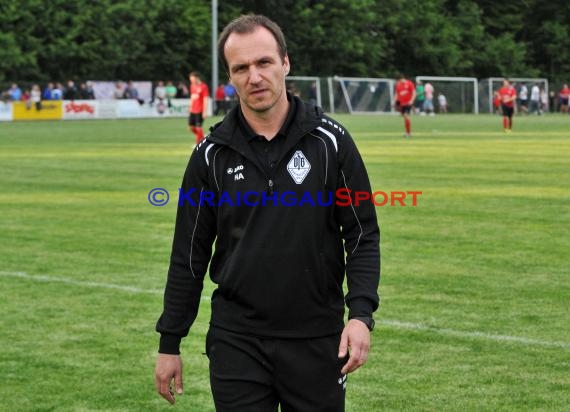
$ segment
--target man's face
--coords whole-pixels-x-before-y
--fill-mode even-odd
[[[224,48],[225,56],[229,69],[229,77],[243,105],[248,109],[254,112],[261,113],[269,111],[285,96],[285,78],[290,68],[288,55],[282,60],[279,54],[277,42],[271,33],[263,27],[258,27],[254,32],[244,34],[232,33],[228,38]]]

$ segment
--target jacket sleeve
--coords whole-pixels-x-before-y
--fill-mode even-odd
[[[379,305],[378,287],[380,278],[380,232],[374,205],[370,199],[364,200],[366,194],[371,195],[371,188],[368,175],[361,156],[351,136],[346,132],[338,140],[338,159],[339,165],[337,190],[342,190],[345,196],[349,194],[351,199],[349,206],[344,201],[344,207],[337,204],[335,213],[341,228],[346,256],[346,272],[348,291],[345,300],[349,310],[349,319],[358,316],[370,317]]]
[[[199,145],[193,153],[187,166],[179,193],[178,204],[174,236],[167,281],[164,294],[164,306],[163,311],[156,325],[156,331],[161,334],[159,349],[159,353],[178,354],[181,339],[186,336],[197,315],[199,306],[204,277],[206,273],[211,256],[212,246],[216,233],[216,220],[214,208],[206,202],[200,202],[200,193],[208,191],[208,171],[205,159],[206,154],[204,145]]]

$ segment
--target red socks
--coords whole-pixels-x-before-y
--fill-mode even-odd
[[[199,144],[204,138],[204,133],[202,128],[196,128],[196,144]]]
[[[191,126],[191,129],[194,134],[195,134],[196,140],[196,144],[199,144],[204,138],[204,133],[203,128],[199,127]]]
[[[411,133],[411,123],[409,118],[405,118],[404,120],[406,133],[409,134]]]

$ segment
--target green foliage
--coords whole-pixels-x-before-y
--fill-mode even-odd
[[[210,10],[204,2],[199,0],[187,0],[183,2],[172,0],[124,0],[119,2],[110,0],[97,1],[79,0],[71,2],[64,0],[53,0],[48,2],[32,1],[24,3],[14,1],[3,4],[0,22],[7,30],[0,35],[1,54],[0,79],[49,81],[54,79],[63,80],[70,78],[95,79],[185,79],[191,68],[207,72],[210,66],[209,60],[211,31]]]
[[[503,75],[528,77],[541,76],[558,82],[570,79],[570,2],[565,0],[506,2],[487,0],[245,0],[238,1],[219,1],[219,29],[242,13],[263,13],[281,25],[288,41],[293,75],[392,77],[399,71],[409,74],[486,77]],[[49,0],[4,0],[0,4],[0,82],[81,79],[184,80],[189,70],[198,70],[207,76],[211,71],[211,2],[204,0]]]

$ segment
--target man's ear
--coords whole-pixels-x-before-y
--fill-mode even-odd
[[[285,55],[283,59],[283,63],[284,73],[286,77],[289,74],[290,70],[290,61],[288,55]]]

